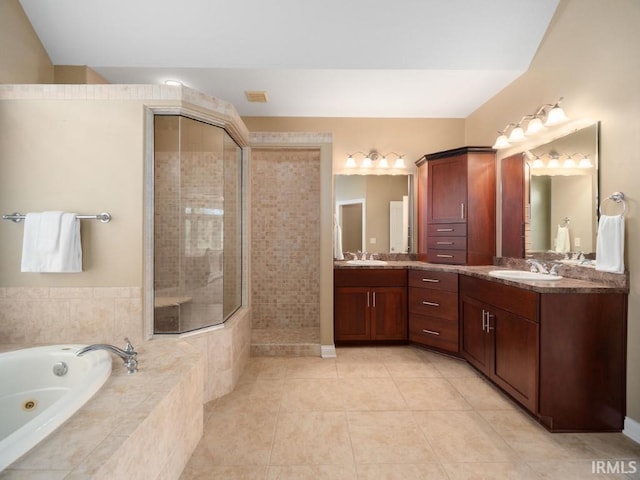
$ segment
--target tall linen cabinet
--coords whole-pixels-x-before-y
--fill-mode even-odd
[[[495,150],[488,147],[463,147],[426,155],[416,162],[418,170],[418,252],[420,260],[432,263],[467,265],[489,265],[493,263],[496,247],[496,159]]]

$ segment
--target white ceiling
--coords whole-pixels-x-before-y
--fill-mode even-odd
[[[386,117],[462,118],[468,115],[527,70],[560,0],[280,0],[19,0],[54,65],[89,65],[112,83],[161,83],[168,79],[178,79],[187,86],[233,103],[242,116]],[[246,102],[244,90],[266,90],[270,101],[265,104]]]

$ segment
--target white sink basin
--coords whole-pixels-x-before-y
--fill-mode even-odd
[[[356,265],[366,266],[387,265],[387,262],[382,260],[363,260],[357,259],[359,260],[349,260],[348,259],[347,264]]]
[[[563,278],[562,276],[556,276],[547,274],[543,274],[534,272],[517,270],[496,270],[488,272],[488,274],[493,277],[511,280],[532,281],[555,281],[559,280]]]

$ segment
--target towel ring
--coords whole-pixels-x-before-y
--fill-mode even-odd
[[[609,199],[619,204],[621,203],[623,208],[621,215],[624,216],[627,210],[627,206],[625,201],[625,197],[624,193],[620,192],[615,192],[609,196],[604,199],[601,203],[599,207],[599,214],[602,215],[603,206]]]

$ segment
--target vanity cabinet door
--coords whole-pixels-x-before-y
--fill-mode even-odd
[[[443,224],[465,222],[466,218],[467,196],[467,169],[466,154],[457,156],[430,161],[428,165],[428,205],[427,214],[429,224]]]
[[[461,297],[460,303],[462,323],[461,348],[463,357],[524,406],[534,413],[538,411],[538,378],[539,324],[537,320],[538,294],[533,292],[489,281],[463,276],[460,283]]]
[[[335,340],[339,341],[368,340],[371,338],[371,324],[369,320],[369,310],[371,302],[371,294],[368,287],[340,287],[335,289],[334,307],[334,330]]]
[[[405,287],[379,287],[372,290],[372,297],[371,310],[373,330],[372,335],[374,340],[407,340],[407,291]]]
[[[460,308],[462,335],[461,336],[461,353],[466,360],[484,373],[490,376],[491,368],[491,339],[486,330],[486,305],[474,298],[463,295],[460,301]]]

